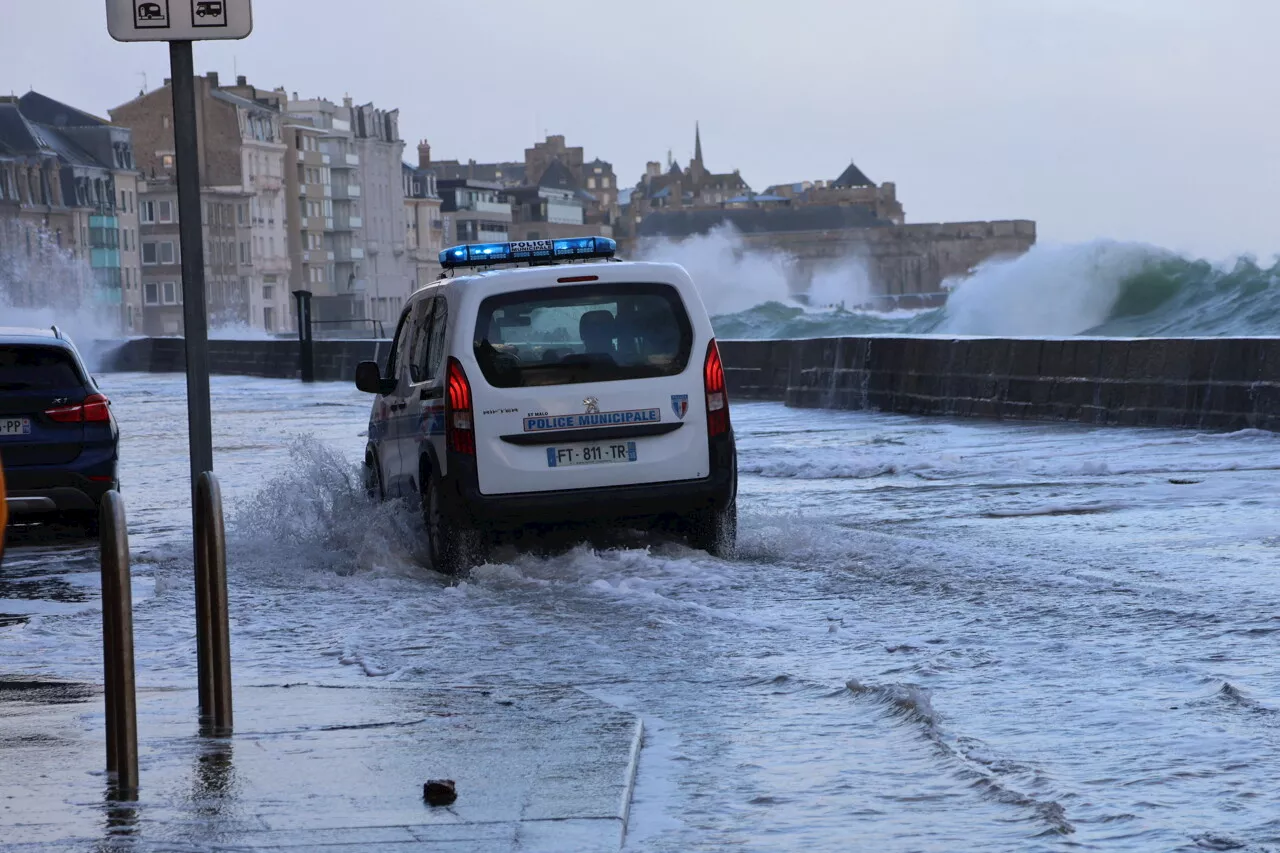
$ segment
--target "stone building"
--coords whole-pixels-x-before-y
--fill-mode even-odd
[[[584,148],[567,146],[564,135],[554,135],[526,149],[524,162],[477,163],[474,159],[464,163],[457,160],[434,161],[431,165],[440,180],[478,181],[498,186],[504,193],[516,193],[514,225],[529,225],[515,230],[520,233],[542,231],[560,236],[611,235],[618,217],[618,187],[612,164],[598,158],[585,162]],[[547,190],[570,191],[582,211],[582,222],[548,222],[545,215],[522,222],[521,211],[533,214],[535,209],[530,203],[532,198]],[[561,192],[546,192],[545,201],[562,196]],[[548,223],[559,227],[580,224],[583,228],[547,227]]]
[[[937,304],[945,300],[944,281],[967,275],[975,266],[993,257],[1021,255],[1035,243],[1035,222],[1021,221],[907,224],[893,183],[874,184],[853,162],[831,181],[807,181],[772,186],[757,195],[736,174],[710,175],[702,164],[700,134],[695,130],[695,157],[686,171],[673,163],[665,174],[651,162],[622,213],[621,249],[646,255],[663,240],[682,240],[723,227],[733,228],[747,247],[782,252],[794,259],[791,286],[796,293],[806,292],[814,273],[855,262],[863,264],[879,304]]]
[[[248,200],[244,215],[247,240],[237,240],[236,256],[240,258],[244,242],[244,263],[237,262],[237,280],[222,283],[224,298],[216,312],[213,308],[217,287],[208,288],[212,321],[246,326],[271,332],[291,332],[294,328],[288,285],[290,273],[285,188],[285,157],[288,147],[284,139],[279,98],[263,97],[240,76],[233,87],[222,88],[216,71],[195,79],[198,120],[197,133],[202,194]],[[136,162],[151,187],[171,185],[175,175],[171,87],[168,80],[162,88],[146,93],[110,111],[113,121],[132,130]],[[202,205],[203,216],[208,217],[209,205]],[[241,208],[239,201],[230,203],[236,212]],[[163,279],[159,296],[163,305]]]
[[[626,214],[618,236],[624,239],[634,236],[642,220],[652,212],[690,207],[701,208],[718,207],[751,192],[751,188],[736,170],[729,173],[712,173],[705,167],[699,128],[696,124],[694,155],[687,169],[682,169],[676,161],[670,160],[666,172],[656,160],[647,163],[645,173],[630,194]]]
[[[445,240],[450,243],[499,242],[508,240],[513,217],[511,203],[505,196],[503,187],[500,183],[471,179],[437,179],[437,186],[442,202],[441,207]]]

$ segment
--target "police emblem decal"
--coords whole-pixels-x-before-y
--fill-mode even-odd
[[[688,411],[688,394],[671,395],[672,408],[678,419],[683,419]]]
[[[582,404],[585,406],[585,413],[590,414],[598,414],[600,411],[597,397],[585,397]]]

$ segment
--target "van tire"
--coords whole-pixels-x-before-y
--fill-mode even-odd
[[[721,558],[730,558],[736,553],[737,527],[737,514],[736,499],[732,499],[725,507],[698,511],[689,520],[689,531],[688,542],[691,547],[708,552],[710,555]]]
[[[441,486],[437,476],[429,475],[425,478],[425,486],[421,501],[423,517],[427,537],[428,553],[432,568],[439,573],[452,576],[463,574],[483,560],[483,541],[480,531],[462,524],[450,515],[444,504]]]
[[[367,497],[371,502],[380,503],[385,501],[385,494],[376,458],[366,458],[365,465],[364,487]]]

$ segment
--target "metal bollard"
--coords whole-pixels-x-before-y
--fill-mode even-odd
[[[136,799],[138,784],[138,756],[130,562],[124,503],[119,493],[111,489],[103,498],[100,510],[100,550],[101,558],[107,771],[115,774],[116,789],[119,799]]]
[[[224,736],[231,733],[233,725],[225,533],[220,486],[213,472],[203,472],[198,479],[196,486],[196,588],[199,703],[202,722],[212,736]]]

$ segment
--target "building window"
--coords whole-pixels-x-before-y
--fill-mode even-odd
[[[161,282],[162,292],[163,304],[168,305],[177,304],[176,283],[171,281]]]
[[[174,218],[173,202],[163,200],[158,202],[158,221],[162,223],[171,223],[175,221]]]
[[[263,299],[268,301],[273,300],[274,296],[273,292],[274,290],[273,285],[264,284],[262,289]]]
[[[146,282],[143,284],[144,304],[149,305],[159,305],[158,290],[158,285],[154,282]]]
[[[139,205],[139,219],[142,224],[153,224],[155,221],[155,203],[151,201],[142,201]]]
[[[250,264],[250,249],[248,241],[241,241],[239,245],[240,259],[240,264]]]
[[[242,226],[247,224],[247,205],[243,204],[237,206],[237,223]]]
[[[587,181],[587,185],[588,189],[596,189],[596,181],[595,177],[588,177]]]
[[[145,242],[141,244],[142,265],[155,265],[157,262],[157,244],[153,242]]]
[[[174,244],[169,241],[159,242],[159,262],[162,264],[171,264],[175,263]]]
[[[161,159],[163,168],[168,169],[172,169],[174,166],[174,155],[168,154],[164,154]]]
[[[162,127],[166,129],[170,128],[171,121],[170,117],[167,115],[162,115]]]

